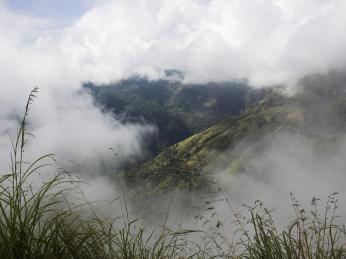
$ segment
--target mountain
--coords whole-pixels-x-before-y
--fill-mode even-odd
[[[309,148],[315,153],[327,152],[342,138],[346,128],[346,75],[342,72],[330,72],[329,74],[323,75],[318,74],[305,77],[299,81],[295,94],[291,96],[286,95],[283,88],[274,87],[262,90],[264,94],[245,111],[239,115],[222,121],[171,146],[146,163],[126,173],[127,184],[131,188],[139,189],[147,196],[160,194],[174,190],[178,190],[190,192],[205,189],[213,183],[211,165],[220,162],[224,153],[228,154],[226,161],[223,161],[223,169],[229,173],[241,174],[246,166],[248,174],[248,160],[258,154],[263,150],[266,138],[270,136],[278,135],[283,132],[288,132],[297,141],[304,141]],[[290,138],[283,146],[290,146]]]
[[[101,106],[103,110],[111,112],[119,119],[123,121],[130,122],[148,123],[157,127],[157,133],[156,137],[145,143],[150,155],[159,153],[163,149],[207,128],[216,123],[229,117],[238,115],[245,110],[248,104],[256,100],[256,96],[252,93],[253,91],[244,80],[225,82],[201,84],[184,84],[180,79],[184,76],[176,71],[167,71],[167,78],[159,80],[151,80],[141,77],[134,77],[108,85],[95,85],[91,83],[85,83],[83,88],[91,93],[97,105]]]

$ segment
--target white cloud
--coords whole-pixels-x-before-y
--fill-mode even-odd
[[[346,27],[346,4],[343,0],[327,1],[290,1],[258,0],[254,1],[242,0],[177,0],[173,1],[155,0],[135,0],[131,1],[115,0],[93,9],[85,15],[71,27],[66,29],[61,38],[60,47],[69,65],[81,72],[82,78],[103,82],[114,80],[136,73],[146,73],[155,77],[164,69],[171,68],[186,70],[188,74],[188,79],[195,81],[216,80],[225,80],[237,77],[248,77],[256,84],[282,82],[295,79],[307,73],[326,70],[345,65],[341,55],[345,52],[346,38],[343,32]]]
[[[47,153],[55,153],[60,163],[64,164],[68,160],[79,162],[87,161],[91,163],[103,157],[111,157],[112,155],[108,148],[113,147],[119,155],[114,163],[127,157],[141,154],[141,139],[143,134],[151,130],[150,126],[129,124],[125,125],[115,120],[108,114],[103,114],[98,108],[94,106],[89,96],[76,93],[83,79],[83,65],[79,68],[71,66],[67,57],[63,55],[60,45],[60,41],[64,33],[49,21],[13,13],[0,5],[0,31],[2,38],[0,42],[0,78],[1,84],[0,107],[0,142],[2,148],[0,152],[1,172],[8,169],[6,163],[9,159],[10,143],[9,135],[14,135],[18,126],[18,118],[22,117],[27,96],[32,88],[39,86],[40,90],[30,113],[30,131],[36,136],[28,147],[26,154],[30,157]]]
[[[63,77],[66,85],[73,84],[76,88],[80,81],[89,80],[99,82],[107,82],[120,79],[136,73],[147,74],[153,77],[160,76],[163,69],[172,68],[185,70],[188,76],[187,81],[225,80],[247,76],[255,85],[291,81],[307,73],[326,70],[345,65],[342,57],[345,52],[346,40],[344,33],[346,26],[346,2],[341,0],[328,1],[314,0],[303,1],[275,0],[173,0],[114,0],[91,3],[97,5],[72,25],[68,27],[57,29],[52,21],[45,21],[19,15],[1,8],[1,33],[6,36],[2,41],[2,58],[6,64],[8,76],[13,77],[13,73],[25,73],[26,81],[56,84]],[[18,66],[17,62],[24,64],[20,70],[13,68]]]

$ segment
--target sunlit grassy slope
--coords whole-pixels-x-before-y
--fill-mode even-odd
[[[345,79],[343,74],[335,72],[325,76],[318,75],[310,76],[301,80],[300,87],[295,95],[288,96],[279,88],[268,89],[263,98],[238,116],[227,119],[168,148],[153,159],[128,173],[128,185],[133,186],[138,185],[148,189],[152,193],[175,189],[186,190],[197,190],[208,186],[208,178],[204,175],[212,173],[205,170],[212,161],[221,153],[225,151],[231,151],[239,143],[251,143],[250,151],[246,153],[239,153],[232,157],[229,162],[230,171],[240,172],[250,153],[260,147],[261,140],[280,131],[290,132],[291,134],[304,135],[316,149],[323,147],[325,143],[335,143],[345,129],[346,115],[346,88],[343,83]]]
[[[239,142],[245,139],[257,138],[289,125],[289,123],[299,123],[299,119],[286,117],[292,117],[292,112],[298,112],[295,110],[291,112],[285,104],[286,98],[277,93],[273,90],[256,107],[250,109],[239,117],[230,118],[188,138],[183,141],[171,146],[157,156],[140,167],[128,173],[129,181],[133,185],[133,174],[141,178],[147,179],[147,183],[151,185],[150,190],[159,190],[176,188],[181,189],[193,189],[204,188],[206,178],[202,174],[204,168],[213,160],[218,153],[231,148]]]

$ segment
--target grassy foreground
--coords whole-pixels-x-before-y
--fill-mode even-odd
[[[8,259],[71,258],[181,258],[271,258],[346,258],[345,241],[345,226],[335,223],[337,204],[336,193],[329,196],[324,213],[319,212],[317,208],[317,199],[313,199],[311,212],[306,212],[293,197],[293,207],[296,213],[296,217],[285,231],[279,231],[274,222],[269,211],[262,208],[261,204],[257,203],[255,207],[249,209],[250,218],[246,219],[242,216],[234,212],[228,200],[224,200],[231,210],[230,217],[235,218],[236,234],[231,233],[222,240],[232,240],[233,235],[238,235],[237,241],[227,242],[225,246],[221,246],[217,240],[202,232],[197,232],[206,243],[216,249],[210,249],[206,246],[199,243],[192,237],[196,232],[190,231],[173,232],[163,227],[149,233],[141,228],[137,229],[133,228],[134,221],[125,218],[120,227],[115,220],[99,217],[96,211],[91,218],[83,215],[84,208],[89,204],[79,205],[74,205],[65,197],[71,194],[75,181],[63,174],[58,174],[36,186],[33,179],[54,160],[54,156],[50,154],[42,156],[31,162],[25,161],[24,156],[24,150],[30,134],[26,130],[26,122],[30,106],[38,89],[34,89],[30,94],[17,136],[12,143],[13,149],[11,155],[11,172],[0,177],[0,258]]]

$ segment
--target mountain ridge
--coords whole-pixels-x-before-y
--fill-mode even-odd
[[[181,191],[197,191],[207,187],[213,175],[210,165],[217,163],[220,154],[228,152],[228,160],[224,166],[230,173],[241,173],[251,157],[255,156],[263,150],[265,141],[268,136],[274,136],[283,133],[288,133],[298,141],[303,141],[314,154],[322,153],[332,149],[343,137],[346,129],[346,85],[342,82],[346,82],[346,75],[341,72],[332,72],[325,75],[318,74],[305,77],[299,82],[299,88],[293,96],[287,96],[280,87],[267,88],[263,99],[238,116],[226,119],[167,148],[155,157],[142,165],[131,170],[125,174],[129,188],[136,188],[136,185],[145,186],[143,190],[153,193],[159,194],[176,190]],[[240,150],[239,146],[247,147]],[[289,141],[284,145],[290,145]]]

